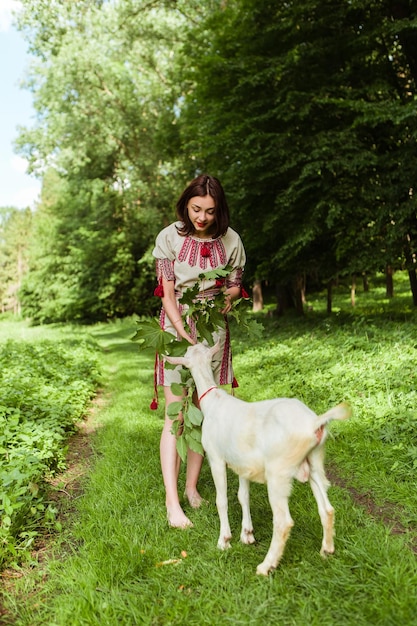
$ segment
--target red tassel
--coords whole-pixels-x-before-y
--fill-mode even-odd
[[[160,281],[160,282],[154,291],[154,295],[158,297],[163,297],[164,295],[164,291],[162,283],[162,281]]]
[[[239,387],[238,381],[237,381],[235,377],[234,376],[232,383],[232,388],[236,388]]]
[[[158,407],[158,395],[157,378],[158,358],[158,354],[157,352],[155,356],[154,369],[154,396],[152,401],[150,404],[150,409],[155,411]]]
[[[250,297],[246,290],[245,290],[243,286],[241,289],[241,297],[245,299],[248,299]]]
[[[201,249],[201,256],[204,257],[209,257],[210,255],[210,248],[208,246],[204,245],[203,245]]]

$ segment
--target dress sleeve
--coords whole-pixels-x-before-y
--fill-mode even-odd
[[[233,265],[233,269],[230,273],[226,279],[226,288],[235,287],[241,287],[244,268],[246,261],[246,256],[242,241],[238,236],[236,244],[233,249],[232,253],[229,259],[229,265]]]
[[[156,259],[156,275],[159,283],[161,281],[162,277],[169,281],[175,281],[174,263],[168,259]]]
[[[175,225],[171,223],[171,225],[163,229],[157,236],[154,249],[153,249],[152,254],[156,260],[156,274],[159,282],[164,277],[167,281],[175,280],[174,268],[175,254],[173,243],[174,243],[174,238],[176,234]]]
[[[155,258],[160,259],[168,259],[171,261],[175,261],[174,241],[177,234],[174,223],[163,229],[157,236],[154,249],[153,248],[152,254]]]

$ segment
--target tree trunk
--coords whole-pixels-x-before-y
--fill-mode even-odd
[[[17,260],[17,283],[15,295],[15,314],[20,316],[21,312],[21,304],[19,298],[19,292],[24,274],[24,270],[23,253],[22,248],[23,247],[19,246]]]
[[[303,275],[299,274],[293,279],[293,288],[295,308],[298,315],[303,316],[304,314],[305,290],[305,280]]]
[[[290,308],[294,308],[294,304],[292,300],[291,295],[287,286],[285,285],[277,285],[276,287],[277,307],[276,311],[278,316],[282,316],[286,310]]]
[[[386,296],[391,299],[394,295],[394,290],[393,279],[394,271],[392,267],[393,266],[387,265],[386,268]]]
[[[332,314],[332,292],[333,280],[329,280],[327,284],[327,314],[330,315]]]
[[[417,275],[416,270],[409,270],[408,272],[413,301],[413,305],[417,307]]]
[[[367,293],[369,292],[369,285],[367,272],[363,272],[362,274],[363,288],[364,292]]]
[[[406,244],[404,250],[408,271],[410,286],[412,294],[413,304],[415,306],[417,306],[417,278],[416,273],[417,259],[413,237],[409,234],[407,234],[406,239]],[[417,225],[417,219],[416,222]]]
[[[262,290],[262,284],[260,280],[255,280],[253,286],[252,290],[253,300],[253,312],[258,312],[262,310],[264,306]]]
[[[356,289],[356,274],[352,274],[351,293],[351,306],[354,307],[355,307],[356,301],[355,303]]]

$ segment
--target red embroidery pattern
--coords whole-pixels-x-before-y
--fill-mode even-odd
[[[160,280],[163,276],[167,281],[175,280],[174,267],[174,263],[168,259],[156,259],[156,271],[157,279]]]
[[[232,271],[226,279],[225,283],[227,288],[233,287],[235,286],[240,287],[242,283],[243,271],[241,268],[236,268],[236,269]]]
[[[220,378],[219,385],[226,385],[229,381],[229,373],[231,370],[232,365],[231,360],[230,332],[228,322],[226,317],[226,333],[222,360],[220,374]]]
[[[189,265],[193,267],[199,264],[200,268],[203,270],[207,269],[209,262],[211,268],[227,265],[227,260],[226,251],[223,243],[220,238],[212,241],[198,241],[190,237],[186,237],[183,244],[177,259],[181,262],[188,262]]]

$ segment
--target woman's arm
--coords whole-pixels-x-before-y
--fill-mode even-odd
[[[195,344],[195,342],[187,332],[185,331],[182,318],[180,313],[175,295],[175,284],[173,280],[168,280],[164,277],[162,277],[162,283],[164,295],[161,297],[163,307],[168,317],[179,336],[185,339],[191,344]]]
[[[241,289],[240,286],[232,286],[234,287],[229,287],[225,292],[225,305],[224,307],[221,311],[221,313],[226,314],[231,310],[233,301],[240,297],[241,293]]]

